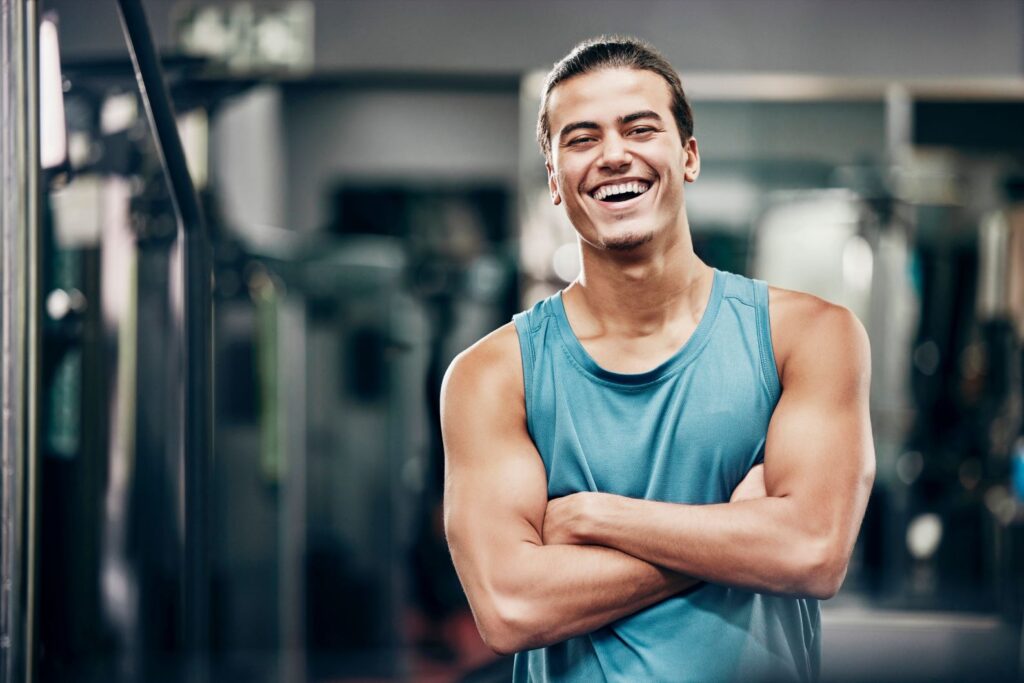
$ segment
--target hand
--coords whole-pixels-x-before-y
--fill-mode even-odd
[[[763,473],[764,467],[762,463],[752,468],[732,493],[730,502],[737,502],[743,500],[748,500],[767,497]]]
[[[581,492],[549,500],[544,518],[542,537],[544,545],[567,544],[584,544],[583,533],[587,517],[587,510],[596,497],[602,494],[587,492]]]

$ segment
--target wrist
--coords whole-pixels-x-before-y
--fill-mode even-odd
[[[584,544],[595,545],[603,545],[603,530],[607,528],[607,519],[614,514],[615,507],[621,503],[622,497],[613,494],[601,493],[593,493],[588,496],[587,504],[582,507],[580,518],[580,523],[577,528],[580,542]]]

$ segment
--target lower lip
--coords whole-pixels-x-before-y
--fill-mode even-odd
[[[617,212],[631,208],[648,196],[654,189],[653,183],[647,191],[640,195],[625,201],[617,202],[607,202],[589,197],[596,203],[604,209],[611,212]]]

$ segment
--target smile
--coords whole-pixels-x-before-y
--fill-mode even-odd
[[[594,199],[604,202],[616,203],[623,202],[639,197],[648,191],[652,187],[650,183],[643,181],[630,181],[622,183],[602,185],[590,193]]]
[[[599,206],[618,212],[628,208],[639,202],[651,187],[652,183],[647,180],[628,180],[624,182],[610,182],[590,191],[590,197],[598,202]]]

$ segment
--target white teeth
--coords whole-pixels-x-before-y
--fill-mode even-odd
[[[648,183],[641,181],[633,181],[625,183],[601,186],[591,194],[596,200],[602,200],[610,196],[629,192],[637,194],[642,194],[648,190],[650,186]]]

